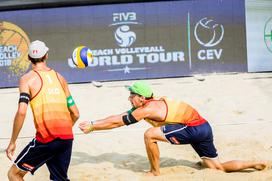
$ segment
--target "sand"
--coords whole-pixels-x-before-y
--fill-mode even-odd
[[[171,145],[167,143],[159,143],[161,158],[161,176],[155,177],[144,176],[144,170],[149,170],[149,164],[145,150],[143,138],[144,132],[151,126],[143,121],[134,125],[121,127],[113,130],[96,132],[86,135],[82,134],[77,126],[80,121],[100,119],[113,114],[119,114],[131,108],[127,98],[129,94],[124,87],[134,81],[117,81],[113,82],[104,82],[102,87],[98,88],[89,83],[81,84],[69,84],[73,96],[80,110],[81,117],[74,127],[75,136],[71,164],[69,170],[69,178],[73,181],[128,181],[146,181],[153,180],[166,181],[170,180],[187,181],[272,181],[272,170],[256,171],[249,169],[241,172],[229,173],[208,169],[203,169],[196,164],[200,159],[190,145]],[[157,79],[146,80],[153,88],[155,95],[164,95],[188,102],[198,110],[202,116],[206,118],[213,127],[215,144],[222,162],[234,159],[245,160],[272,160],[272,73],[243,73],[241,74],[215,74],[193,77]],[[0,89],[1,100],[0,105],[1,110],[0,131],[0,181],[8,180],[6,174],[12,162],[7,159],[5,152],[11,134],[14,115],[17,109],[18,95],[18,88]],[[30,108],[17,142],[16,156],[33,137],[35,132]],[[42,181],[49,180],[49,175],[46,166],[42,166],[34,175],[28,174],[24,179],[31,181]]]

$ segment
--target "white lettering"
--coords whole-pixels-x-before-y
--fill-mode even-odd
[[[103,66],[104,65],[111,65],[111,57],[109,56],[100,56],[99,59],[99,64]],[[113,60],[115,58],[116,60],[116,56],[112,56]]]
[[[145,62],[145,60],[146,54],[139,54],[135,55],[139,58],[139,62],[140,64],[144,64]]]
[[[199,51],[198,52],[198,59],[203,60],[207,59],[206,58],[203,54],[205,54],[205,50],[201,50]]]
[[[174,62],[181,61],[185,61],[184,54],[184,52],[172,52],[172,59]]]
[[[209,61],[210,60],[214,59],[214,50],[206,50],[206,57]]]
[[[153,63],[151,64],[162,62],[160,63],[179,62],[185,61],[185,57],[184,52],[180,51],[172,52],[165,52],[165,49],[161,46],[152,46],[150,47],[145,47],[125,48],[109,49],[93,50],[93,52],[94,56],[92,61],[89,65],[90,67],[101,66],[105,66],[126,65],[133,64],[134,62],[140,63],[138,64]]]
[[[115,49],[115,53],[118,54],[131,54],[146,53],[164,52],[166,50],[161,46],[156,46],[152,47],[144,47],[128,48],[123,48]]]
[[[15,59],[19,57],[20,57],[20,52],[15,52],[17,51],[11,52],[5,51],[7,52],[0,52],[0,60],[7,59]]]
[[[10,66],[12,61],[9,59],[7,60],[0,60],[0,67],[9,66]]]
[[[104,49],[100,50],[92,50],[92,54],[95,56],[108,55],[112,55],[113,53],[113,49]]]
[[[140,64],[149,63],[155,63],[160,62],[167,63],[172,61],[174,62],[181,61],[185,61],[184,56],[184,52],[169,52],[165,53],[159,53],[141,54],[137,54],[136,56],[138,57],[139,61]]]
[[[223,49],[215,50],[217,49],[210,49],[206,50],[199,50],[198,53],[198,59],[203,60],[212,60],[217,59],[218,61],[221,57]]]
[[[118,60],[118,56],[100,56],[94,57],[92,62],[90,62],[92,63],[88,65],[91,67],[99,66],[103,66],[107,65],[105,66],[118,65],[125,65],[132,64],[133,62],[133,56],[131,55],[123,55],[119,56],[119,58]]]
[[[157,63],[159,60],[159,55],[155,53],[150,53],[152,54],[148,54],[147,57],[147,62],[150,63]]]
[[[219,51],[215,50],[214,52],[217,59],[221,59],[220,58],[222,54],[223,49],[219,49]]]
[[[53,95],[60,94],[60,90],[57,88],[48,88],[48,94]]]
[[[131,55],[123,55],[119,58],[121,58],[121,64],[123,65],[132,64],[133,62],[133,56]]]
[[[113,22],[129,21],[136,21],[136,13],[134,12],[123,12],[121,13],[113,13]]]
[[[14,45],[10,45],[8,46],[0,46],[0,52],[10,52],[17,51],[17,47]]]
[[[107,59],[109,63],[109,64],[106,65],[120,65],[121,63],[122,62],[118,61],[117,56],[112,56],[112,61],[111,62],[113,63],[110,63],[110,56],[106,57],[109,59]]]

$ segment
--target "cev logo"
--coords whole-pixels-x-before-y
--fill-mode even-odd
[[[134,12],[123,12],[119,13],[113,13],[113,23],[109,26],[119,26],[116,30],[114,34],[115,39],[117,44],[121,47],[130,47],[136,40],[136,36],[135,32],[131,31],[129,26],[127,25],[132,24],[140,24],[137,22],[136,13]]]
[[[221,57],[223,50],[224,49],[211,49],[211,47],[213,47],[217,45],[223,40],[224,34],[224,29],[223,25],[217,24],[213,19],[209,19],[206,17],[204,17],[196,23],[194,31],[194,35],[198,43],[207,48],[198,51],[198,59],[203,60],[212,60],[217,59],[218,61]]]
[[[215,46],[221,42],[223,38],[224,34],[224,29],[223,25],[220,25],[214,22],[214,20],[210,19],[209,20],[206,16],[205,18],[203,18],[197,23],[195,27],[194,32],[195,37],[199,44],[200,44],[206,47],[211,47]],[[204,35],[201,38],[200,35],[199,36],[200,32]],[[208,41],[207,40],[205,41],[206,38],[204,37],[207,37]],[[211,36],[207,36],[207,34],[209,35]]]
[[[272,18],[271,18],[266,22],[264,30],[264,41],[268,50],[272,53]]]

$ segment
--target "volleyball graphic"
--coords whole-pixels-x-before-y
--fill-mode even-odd
[[[206,16],[205,18],[203,18],[199,21],[197,23],[195,27],[194,32],[195,37],[199,44],[200,44],[206,47],[211,47],[215,46],[221,42],[224,36],[224,28],[222,24],[218,24],[215,20],[207,18]]]
[[[118,27],[115,33],[115,38],[117,42],[120,47],[128,47],[132,45],[136,40],[136,34],[134,32],[130,31],[130,27],[126,25],[125,25]]]
[[[72,56],[71,58],[74,65],[78,68],[84,68],[88,66],[92,61],[93,60],[93,56],[91,51],[88,47],[84,46],[80,46],[76,48],[73,51]]]
[[[5,73],[9,75],[9,79],[11,80],[16,79],[26,72],[29,68],[30,62],[27,55],[30,42],[28,35],[17,25],[10,22],[2,21],[0,21],[0,48],[1,46],[0,53],[0,68],[2,68],[1,73]]]

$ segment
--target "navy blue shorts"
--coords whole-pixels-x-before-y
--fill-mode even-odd
[[[46,144],[38,142],[36,139],[33,139],[23,150],[18,156],[14,163],[20,169],[25,171],[29,171],[33,174],[37,169],[45,163],[47,166],[50,173],[50,180],[59,181],[65,181],[69,180],[67,174],[68,169],[70,162],[71,157],[72,147],[73,140],[66,140],[56,139]]]
[[[190,144],[201,158],[215,158],[218,156],[217,151],[213,143],[213,137],[212,130],[208,122],[206,122],[202,124],[197,126],[189,126],[182,124],[172,124],[166,125],[161,127],[162,131],[169,142],[173,144]]]

